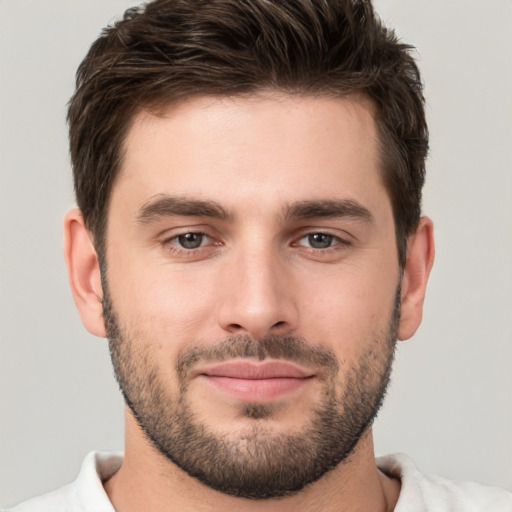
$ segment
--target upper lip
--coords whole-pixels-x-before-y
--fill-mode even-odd
[[[304,369],[291,362],[283,361],[259,361],[237,360],[233,360],[225,362],[219,363],[202,367],[194,374],[218,377],[223,377],[253,380],[279,378],[305,378],[313,376],[313,372]]]

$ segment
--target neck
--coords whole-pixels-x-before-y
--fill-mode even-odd
[[[398,498],[400,483],[387,477],[376,468],[371,429],[365,432],[351,455],[338,466],[295,495],[277,499],[255,500],[233,497],[211,489],[188,475],[158,452],[144,437],[132,416],[128,412],[124,461],[120,470],[104,484],[108,496],[117,512],[160,512],[174,510],[184,512],[204,510],[207,503],[209,512],[218,512],[235,509],[241,512],[306,512],[363,511],[388,512],[393,510]]]

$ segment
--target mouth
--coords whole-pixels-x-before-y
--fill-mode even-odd
[[[233,360],[201,368],[195,375],[217,390],[240,400],[248,402],[268,402],[292,393],[298,390],[314,379],[315,374],[292,363],[281,361],[261,361]]]

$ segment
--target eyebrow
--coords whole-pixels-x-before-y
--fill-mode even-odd
[[[285,211],[285,218],[289,220],[301,220],[317,218],[349,218],[370,223],[374,223],[374,217],[368,209],[355,200],[349,199],[335,200],[321,200],[301,201],[293,204]]]
[[[206,217],[228,220],[234,216],[214,201],[208,201],[165,195],[158,195],[140,207],[136,216],[136,221],[143,224],[150,223],[164,217],[183,216]]]
[[[214,201],[208,200],[201,200],[183,197],[165,195],[161,194],[151,199],[138,210],[136,217],[136,221],[142,224],[147,224],[166,217],[180,216],[205,217],[227,220],[234,220],[233,214]],[[285,209],[283,216],[285,220],[304,220],[318,218],[348,218],[372,223],[374,218],[370,211],[355,200],[349,199],[335,200],[310,200],[293,203]]]

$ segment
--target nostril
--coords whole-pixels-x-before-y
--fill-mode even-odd
[[[284,321],[280,321],[276,323],[271,327],[279,327],[283,325],[285,325],[286,322]]]

